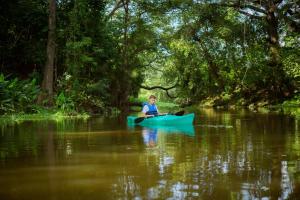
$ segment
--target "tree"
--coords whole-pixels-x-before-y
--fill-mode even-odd
[[[270,88],[271,98],[279,98],[292,92],[293,89],[284,71],[283,66],[282,59],[280,54],[281,48],[279,42],[279,26],[281,21],[287,23],[291,31],[299,32],[299,15],[297,15],[297,11],[299,11],[299,4],[293,1],[292,2],[281,0],[269,0],[251,1],[245,0],[241,1],[237,0],[226,3],[214,3],[213,5],[229,7],[232,7],[236,9],[242,14],[250,18],[254,18],[263,21],[265,25],[264,26],[267,36],[267,40],[269,53],[269,61],[268,65],[270,68],[271,72],[268,79],[270,84]]]
[[[47,98],[49,106],[53,104],[53,84],[54,72],[55,52],[56,45],[55,41],[56,21],[56,1],[54,0],[49,0],[49,12],[48,31],[47,52],[47,57],[43,75],[42,87],[42,91],[43,90],[38,99],[39,104],[40,103]]]
[[[47,29],[48,25],[47,22],[48,16],[46,12],[48,6],[46,0],[30,0],[22,1],[18,0],[4,1],[2,0],[0,4],[0,19],[1,23],[0,36],[0,71],[12,78],[17,77],[23,79],[28,78],[33,71],[40,72],[45,64],[46,52],[45,44],[47,39]]]
[[[168,37],[175,41],[183,41],[182,43],[188,45],[174,45],[176,48],[166,45],[170,55],[166,62],[171,61],[174,65],[164,65],[179,71],[176,75],[180,81],[178,85],[183,90],[188,91],[186,88],[194,92],[187,92],[184,94],[193,96],[196,94],[204,93],[207,88],[212,88],[203,97],[212,95],[219,95],[224,92],[231,92],[236,91],[249,97],[249,93],[260,93],[256,97],[250,100],[256,101],[262,99],[272,101],[282,100],[285,96],[291,96],[293,92],[293,86],[291,83],[291,78],[286,74],[283,63],[284,39],[291,31],[297,33],[299,30],[299,15],[296,13],[299,8],[295,1],[273,0],[250,1],[246,0],[241,1],[237,0],[229,1],[212,1],[215,3],[204,1],[160,1],[158,0],[148,4],[152,6],[151,11],[161,18],[172,18],[175,30],[169,33]],[[170,72],[170,77],[174,76],[174,72]],[[198,73],[201,77],[194,76]],[[192,40],[196,45],[192,44]],[[197,94],[195,98],[199,97]]]

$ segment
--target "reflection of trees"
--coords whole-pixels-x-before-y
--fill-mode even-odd
[[[218,114],[214,114],[215,119],[210,121],[218,124],[230,124],[234,125],[234,129],[210,128],[202,127],[195,139],[179,135],[174,136],[160,134],[158,141],[159,150],[148,152],[140,156],[140,161],[148,160],[152,157],[153,162],[147,162],[144,171],[148,168],[155,169],[160,173],[155,173],[156,177],[151,186],[145,188],[141,187],[139,193],[147,188],[146,199],[153,195],[161,197],[170,197],[176,199],[186,198],[219,199],[248,199],[268,197],[272,199],[285,199],[295,196],[299,187],[299,181],[295,175],[299,169],[295,169],[299,152],[291,148],[295,142],[299,142],[299,137],[295,140],[290,138],[295,136],[295,132],[293,119],[289,119],[278,115],[245,114],[243,117],[236,115],[223,116]],[[153,175],[153,172],[148,174],[146,172],[145,177]],[[165,160],[171,160],[171,162],[165,162]]]
[[[0,132],[0,159],[3,161],[10,158],[27,157],[32,157],[32,156],[36,157],[40,154],[41,148],[40,141],[41,143],[41,135],[35,133],[39,128],[32,123],[30,122],[26,122],[12,126],[5,126],[1,127]]]
[[[197,134],[193,137],[180,134],[159,134],[156,148],[145,148],[142,137],[138,131],[131,133],[124,131],[92,131],[95,127],[89,123],[67,122],[63,124],[47,123],[25,123],[12,127],[6,127],[0,134],[0,148],[2,160],[10,157],[21,158],[28,156],[40,159],[46,158],[47,164],[57,164],[76,165],[76,170],[72,171],[64,170],[68,177],[75,175],[74,180],[90,179],[97,180],[99,191],[105,186],[109,189],[112,198],[143,199],[165,199],[169,198],[178,199],[250,199],[268,197],[274,199],[295,199],[299,197],[300,185],[299,175],[300,167],[300,137],[298,121],[277,115],[266,115],[246,113],[242,115],[237,114],[233,111],[224,115],[211,111],[206,111],[204,124],[221,124],[232,125],[234,128],[196,126]],[[53,185],[58,184],[54,179]]]
[[[93,124],[93,129],[97,129],[99,125],[101,127],[102,118],[96,118],[98,119],[87,121],[79,119],[74,119],[56,120],[58,121],[48,120],[26,121],[19,123],[13,123],[9,124],[5,123],[0,123],[0,159],[3,161],[8,158],[34,158],[41,157],[39,158],[48,157],[50,150],[48,149],[56,150],[60,151],[60,154],[64,155],[65,153],[70,155],[72,152],[72,145],[73,141],[78,148],[82,148],[86,144],[81,142],[75,135],[79,132],[83,132],[86,139],[86,131],[90,129],[90,124]],[[113,138],[109,137],[110,141]],[[80,136],[80,133],[76,135]]]

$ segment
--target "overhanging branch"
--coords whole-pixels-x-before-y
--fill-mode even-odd
[[[141,85],[140,88],[148,90],[160,89],[166,91],[167,96],[171,98],[177,98],[175,97],[174,97],[169,94],[169,90],[170,90],[177,87],[177,82],[175,85],[168,87],[156,86],[148,87],[150,86],[145,86]]]
[[[173,86],[167,87],[167,88],[160,86],[152,86],[152,87],[140,85],[142,86],[139,87],[147,90],[161,89],[166,91],[174,88],[178,85],[176,84]]]
[[[240,5],[240,8],[248,8],[260,13],[267,14],[267,13],[264,9],[257,7],[253,5],[245,4],[247,5]]]
[[[251,18],[259,19],[263,18],[263,16],[259,16],[251,14],[242,10],[238,10],[238,12]]]
[[[226,7],[229,7],[237,9],[250,9],[256,12],[258,12],[262,14],[266,14],[266,11],[262,8],[258,7],[254,5],[248,4],[244,4],[239,1],[238,1],[234,3],[211,3],[210,5]],[[248,13],[247,14],[248,16],[251,15],[251,14],[244,11],[242,12],[246,12],[242,14]],[[254,16],[256,16],[255,14]]]
[[[116,1],[115,5],[111,12],[108,14],[107,19],[110,19],[119,8],[123,7],[123,2],[121,0],[117,0],[119,1]]]

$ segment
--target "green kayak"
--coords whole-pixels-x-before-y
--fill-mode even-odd
[[[182,116],[170,115],[158,116],[154,117],[146,118],[138,124],[143,125],[150,125],[154,124],[165,125],[173,125],[188,124],[192,124],[194,119],[194,113],[190,113],[192,114],[187,114]],[[139,118],[135,116],[128,116],[127,119],[127,123],[130,124],[135,124],[135,119]]]

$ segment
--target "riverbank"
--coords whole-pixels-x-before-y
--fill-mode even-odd
[[[18,113],[17,113],[5,115],[0,116],[0,124],[5,125],[6,125],[23,122],[24,121],[33,121],[48,120],[61,121],[67,119],[88,119],[91,115],[87,113],[76,113],[70,114],[72,113],[67,113],[59,111],[55,112],[51,112],[37,113],[32,114]]]
[[[190,110],[201,108],[232,109],[231,110],[243,109],[247,109],[253,112],[260,113],[272,113],[270,112],[280,113],[293,116],[300,119],[300,98],[296,97],[280,104],[272,105],[262,101],[260,102],[252,103],[248,105],[241,105],[240,101],[234,104],[231,102],[221,102],[220,100],[212,99],[212,98],[201,101],[201,102],[190,107],[180,108],[180,105],[176,104],[172,102],[158,102],[157,104],[161,112],[171,112],[176,111],[181,109]],[[7,124],[16,123],[29,120],[31,121],[44,120],[53,120],[58,121],[68,119],[87,119],[93,115],[90,113],[84,112],[80,113],[76,112],[58,110],[40,109],[38,113],[26,114],[28,113],[13,113],[0,116],[0,124]],[[141,106],[132,106],[130,110],[134,112],[141,112]],[[120,114],[119,110],[115,109],[115,110],[110,111],[110,115],[116,116]],[[109,113],[104,113],[100,115],[106,116]]]
[[[205,107],[209,108],[209,107],[234,109],[238,109],[245,108],[250,110],[250,111],[262,113],[267,113],[271,112],[282,113],[284,114],[293,116],[297,118],[300,118],[300,95],[295,95],[292,99],[286,100],[280,103],[270,103],[269,101],[263,100],[255,102],[250,103],[248,102],[244,99],[230,99],[230,96],[219,96],[215,98],[208,98],[204,100],[197,104],[197,107]]]

